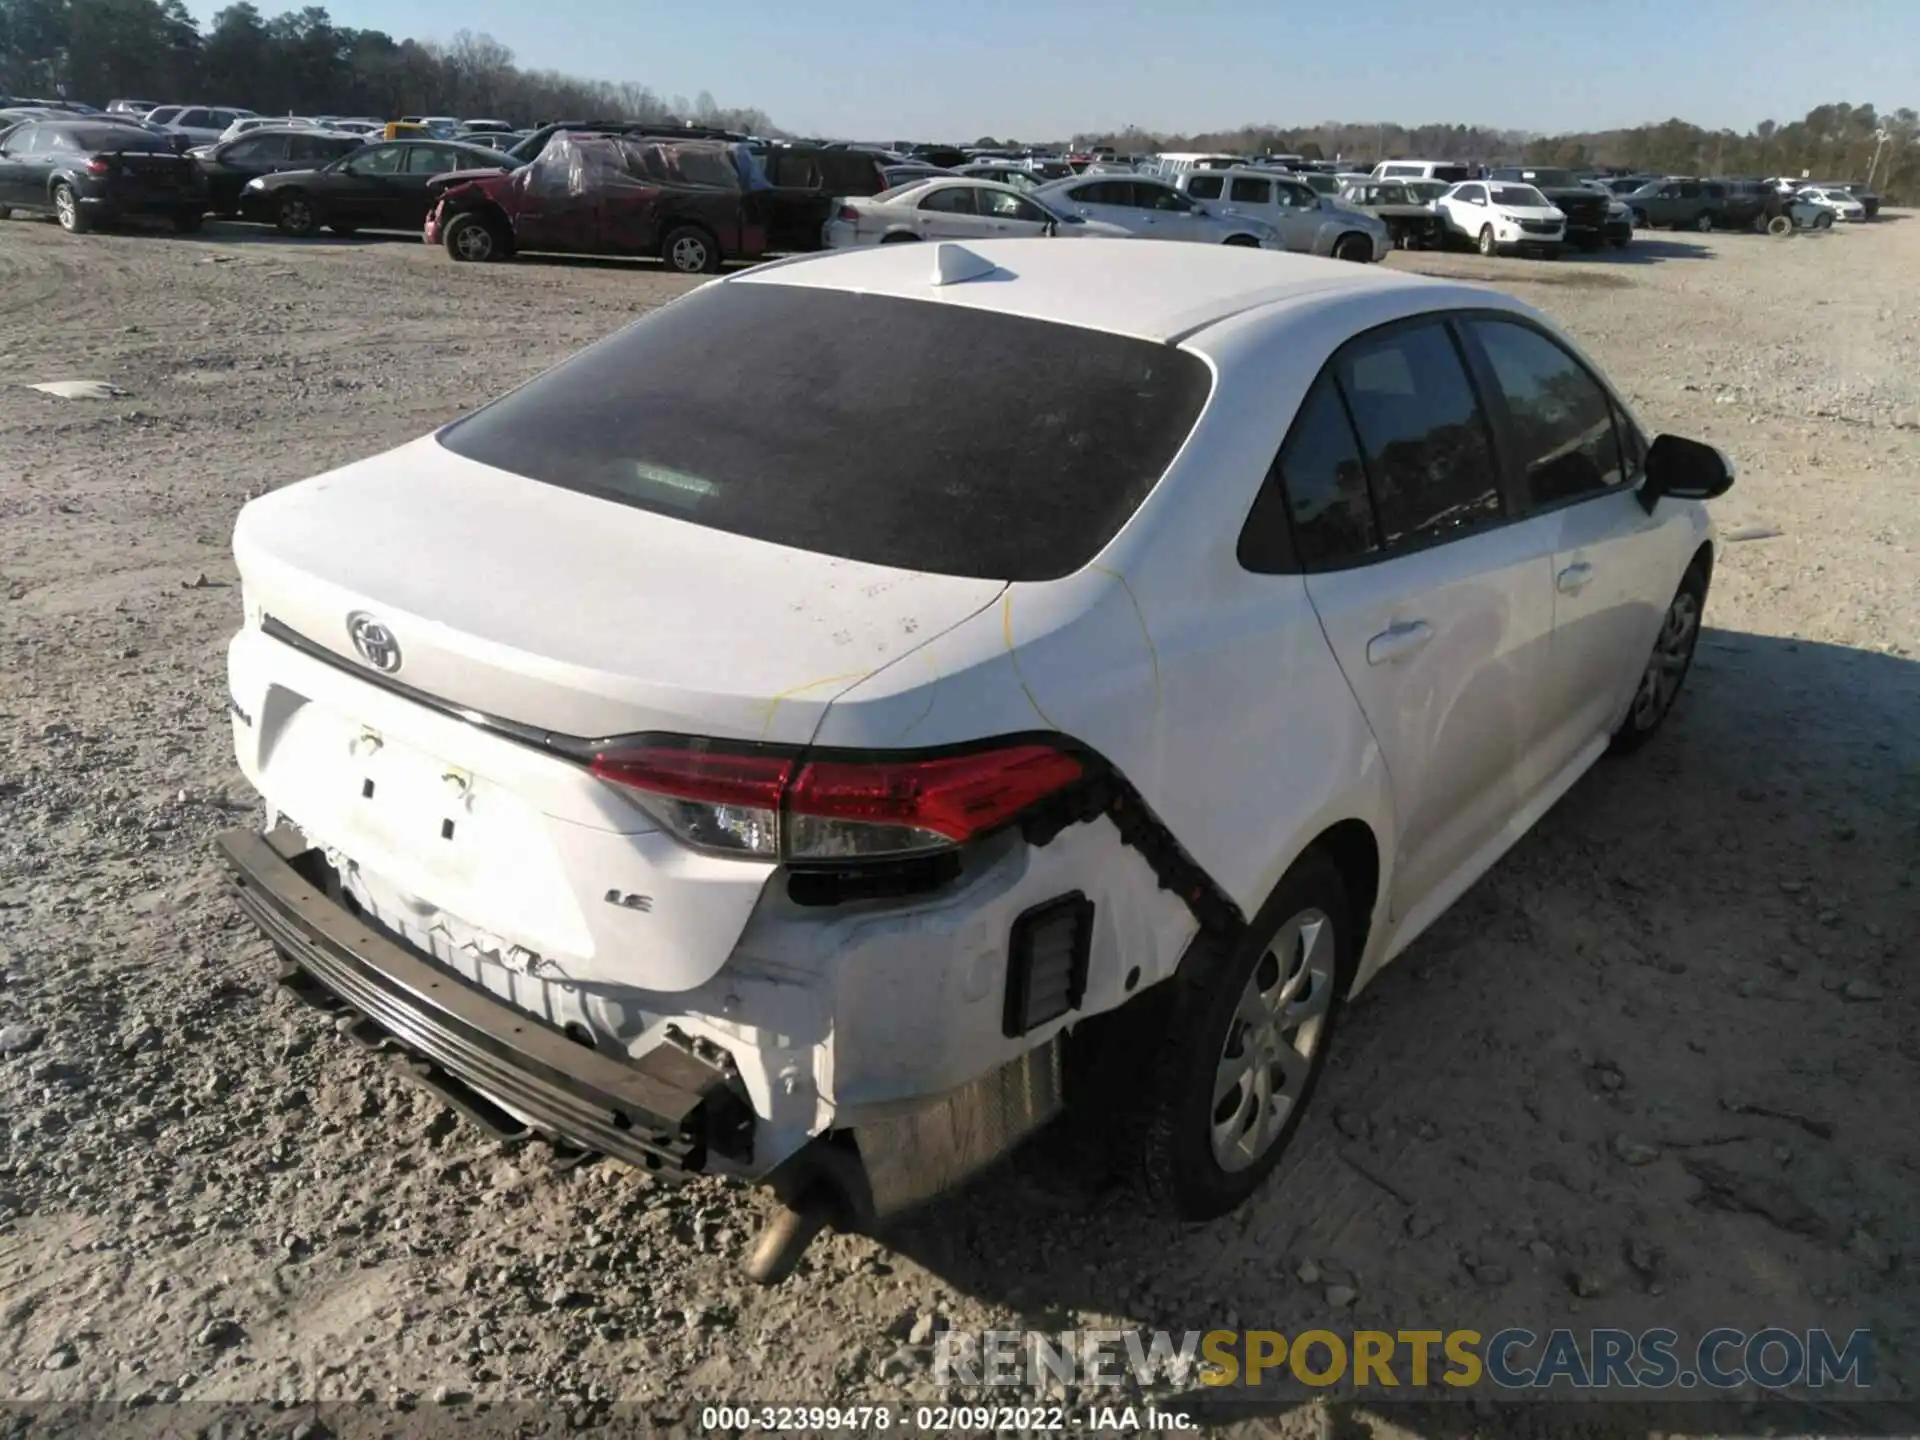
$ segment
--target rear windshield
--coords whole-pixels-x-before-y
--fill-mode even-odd
[[[171,141],[131,125],[110,124],[96,126],[62,127],[78,148],[86,151],[171,152]]]
[[[1018,581],[1055,580],[1080,568],[1109,541],[1143,501],[1190,432],[1210,391],[1211,373],[1198,357],[1166,344],[938,302],[776,284],[723,283],[704,287],[642,319],[440,433],[440,443],[459,455],[529,478],[759,540],[868,563],[966,577]]]

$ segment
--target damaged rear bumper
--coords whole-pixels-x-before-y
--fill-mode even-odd
[[[290,827],[264,835],[242,829],[225,833],[216,841],[243,909],[298,971],[309,992],[316,986],[352,1015],[358,1037],[399,1052],[409,1075],[482,1122],[502,1105],[555,1137],[658,1174],[673,1176],[705,1169],[709,1142],[721,1128],[729,1154],[751,1143],[751,1117],[729,1090],[723,1070],[674,1045],[661,1045],[636,1061],[612,1058],[476,988],[373,929],[327,893],[325,858]]]

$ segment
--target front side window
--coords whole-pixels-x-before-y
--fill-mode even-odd
[[[1486,198],[1486,192],[1485,187],[1477,185],[1463,185],[1455,193],[1455,198],[1459,200],[1474,203],[1483,202]]]
[[[1443,322],[1429,321],[1355,341],[1335,359],[1335,371],[1360,438],[1384,544],[1423,544],[1448,537],[1452,533],[1500,517],[1502,504],[1487,426],[1455,344]]]
[[[1195,199],[1204,200],[1218,200],[1222,194],[1222,177],[1215,175],[1195,175],[1189,180],[1187,193]]]
[[[1016,195],[1005,191],[981,189],[975,193],[981,213],[996,218],[1043,224],[1050,218],[1036,206]]]
[[[415,175],[435,175],[445,173],[459,167],[459,154],[448,147],[429,145],[416,145],[409,148],[406,163],[406,172]]]
[[[357,173],[382,175],[399,173],[403,163],[406,147],[397,145],[390,145],[367,150],[352,161],[353,168]]]
[[[1602,387],[1569,352],[1533,328],[1507,321],[1475,320],[1468,327],[1485,352],[1506,404],[1532,504],[1543,506],[1603,491],[1621,483],[1625,475],[1610,402]]]

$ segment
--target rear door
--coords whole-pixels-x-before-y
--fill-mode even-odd
[[[930,187],[921,197],[915,207],[915,228],[925,238],[959,240],[984,238],[991,233],[989,221],[977,213],[977,187],[964,182]]]
[[[1142,221],[1151,227],[1148,232],[1164,239],[1209,242],[1217,238],[1214,223],[1204,208],[1172,186],[1147,180],[1137,180],[1132,185]]]
[[[1340,506],[1341,533],[1371,536],[1375,547],[1353,560],[1308,567],[1307,588],[1334,653],[1381,748],[1394,797],[1397,852],[1389,898],[1396,919],[1434,894],[1513,819],[1543,781],[1534,723],[1534,695],[1550,678],[1553,603],[1551,583],[1552,521],[1518,519],[1508,509],[1489,421],[1476,395],[1458,343],[1445,319],[1431,316],[1362,335],[1335,354],[1299,422],[1320,428],[1319,491],[1351,497],[1355,480],[1364,477],[1369,507]],[[1296,527],[1323,508],[1307,493],[1291,494]]]
[[[464,162],[459,151],[450,145],[431,143],[414,143],[406,147],[407,153],[400,172],[395,176],[388,194],[383,202],[381,223],[396,229],[421,229],[431,202],[428,183],[431,177],[461,168]]]
[[[1637,683],[1684,559],[1679,553],[1690,533],[1682,516],[1649,517],[1634,493],[1645,444],[1631,420],[1581,362],[1555,339],[1518,319],[1487,316],[1467,320],[1461,329],[1486,378],[1490,409],[1505,438],[1508,466],[1525,504],[1553,533],[1554,628],[1551,676],[1538,695],[1544,763],[1555,770],[1607,735]]]

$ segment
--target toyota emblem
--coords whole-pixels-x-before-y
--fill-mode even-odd
[[[400,647],[390,630],[369,613],[355,611],[347,616],[347,629],[355,650],[364,661],[377,670],[390,674],[398,671],[402,662]]]

